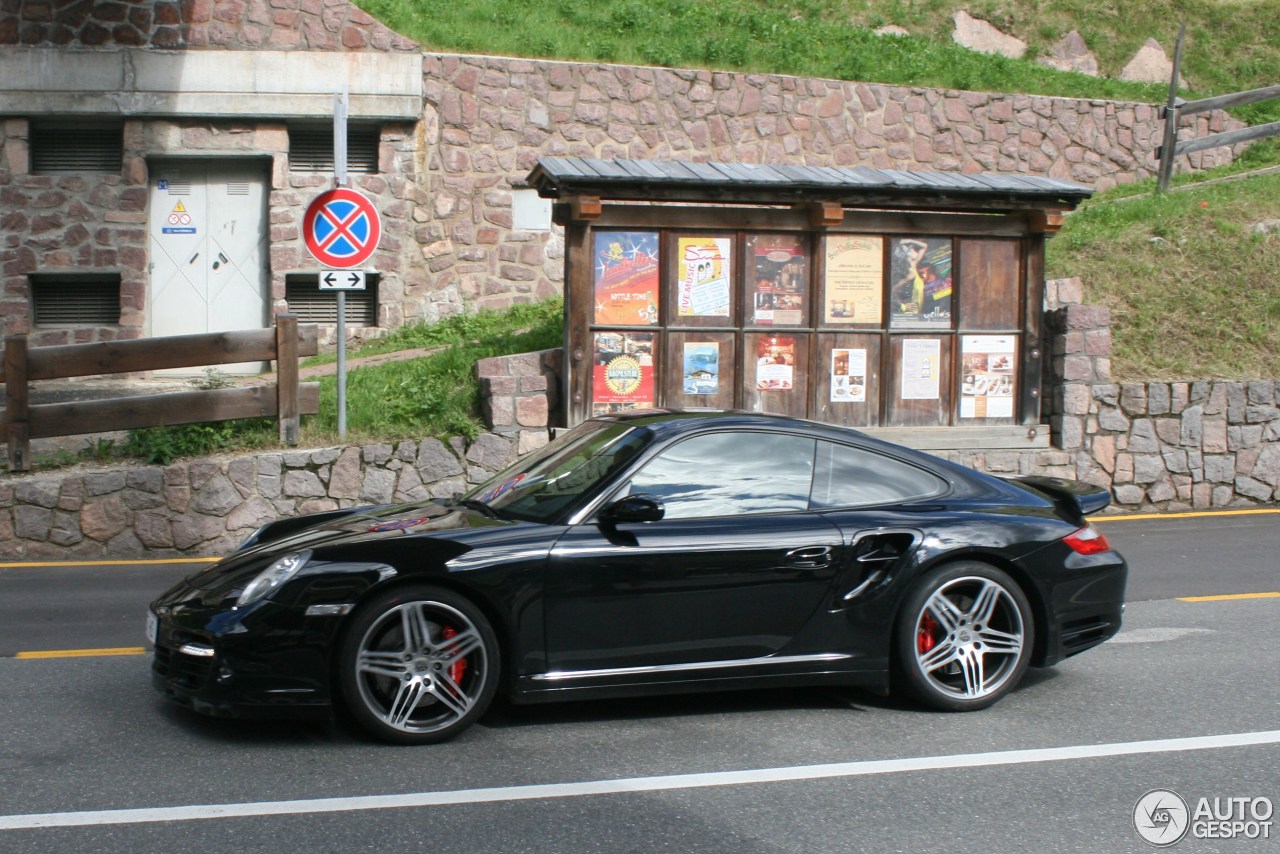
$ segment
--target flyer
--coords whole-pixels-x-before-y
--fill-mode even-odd
[[[756,389],[760,391],[780,391],[793,389],[796,351],[796,339],[792,337],[766,337],[761,339],[757,347]]]
[[[653,408],[655,404],[655,388],[653,351],[655,334],[648,332],[596,332],[593,337],[594,343],[592,389],[592,415],[596,414]]]
[[[941,343],[939,339],[930,339],[908,338],[903,341],[901,369],[900,397],[904,400],[936,400],[940,398],[941,352]]]
[[[952,279],[952,250],[950,238],[895,238],[891,243],[890,300],[891,324],[896,327],[951,327]]]
[[[808,259],[802,238],[794,235],[759,235],[749,239],[750,255],[754,263],[754,283],[752,287],[753,309],[751,324],[767,326],[806,326],[806,293],[808,278]]]
[[[685,342],[683,348],[683,392],[688,395],[713,395],[719,392],[719,342]]]
[[[834,235],[827,237],[825,245],[824,323],[855,323],[880,324],[882,319],[883,259],[884,238],[876,236]]]
[[[837,348],[832,350],[830,402],[866,402],[866,371],[867,349],[849,349]]]
[[[594,233],[594,323],[598,325],[656,325],[659,321],[659,238],[656,232],[606,232]]]
[[[730,299],[732,275],[731,262],[732,242],[730,238],[682,237],[677,239],[677,284],[678,294],[677,315],[684,317],[730,317]]]
[[[960,418],[1013,418],[1013,398],[1016,356],[1016,336],[982,335],[961,335],[962,370]]]

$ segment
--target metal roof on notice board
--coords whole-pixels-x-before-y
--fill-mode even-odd
[[[851,203],[896,204],[927,201],[982,207],[1073,207],[1093,193],[1091,188],[1069,181],[1030,175],[891,170],[873,168],[621,159],[608,160],[573,157],[542,157],[526,180],[545,197],[595,195],[606,199],[768,203],[829,200]]]

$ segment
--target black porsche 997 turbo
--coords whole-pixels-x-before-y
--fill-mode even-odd
[[[956,711],[986,708],[1016,687],[1029,666],[1045,667],[1108,640],[1120,627],[1127,564],[1084,518],[1109,504],[1108,491],[1080,482],[1039,477],[997,478],[843,428],[776,416],[743,413],[647,412],[590,419],[459,499],[346,509],[270,522],[224,560],[189,577],[154,601],[147,617],[157,689],[201,713],[236,716],[331,714],[339,706],[376,737],[397,743],[428,743],[449,739],[480,718],[498,691],[519,702],[781,686],[836,685],[902,692],[929,707]]]

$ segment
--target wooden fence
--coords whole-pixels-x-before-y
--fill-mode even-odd
[[[1161,112],[1164,123],[1163,143],[1156,152],[1159,163],[1157,183],[1157,193],[1168,189],[1176,158],[1181,155],[1212,148],[1229,146],[1280,134],[1280,122],[1273,122],[1178,142],[1178,127],[1181,116],[1240,106],[1280,97],[1280,85],[1192,101],[1184,101],[1177,95],[1185,24],[1180,30],[1175,51],[1168,102]]]
[[[297,445],[300,415],[318,413],[319,383],[299,383],[298,358],[318,353],[316,328],[313,324],[299,325],[295,314],[279,314],[274,329],[236,331],[111,342],[28,348],[26,336],[6,337],[3,380],[6,393],[4,423],[10,472],[30,471],[30,439],[254,417],[279,417],[281,442]],[[29,403],[30,381],[269,360],[278,361],[276,385],[165,393],[76,402],[33,405]]]

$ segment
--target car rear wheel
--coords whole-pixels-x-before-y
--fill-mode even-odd
[[[1028,666],[1034,637],[1032,612],[1024,593],[1006,573],[986,564],[970,561],[947,565],[923,576],[904,601],[895,632],[896,673],[905,692],[927,706],[946,711],[966,711],[987,708],[1019,684]]]
[[[497,638],[485,616],[466,598],[443,589],[416,586],[390,590],[369,601],[354,615],[339,647],[338,678],[345,705],[358,724],[383,741],[406,744],[438,743],[458,735],[485,712],[497,688],[499,661]]]

